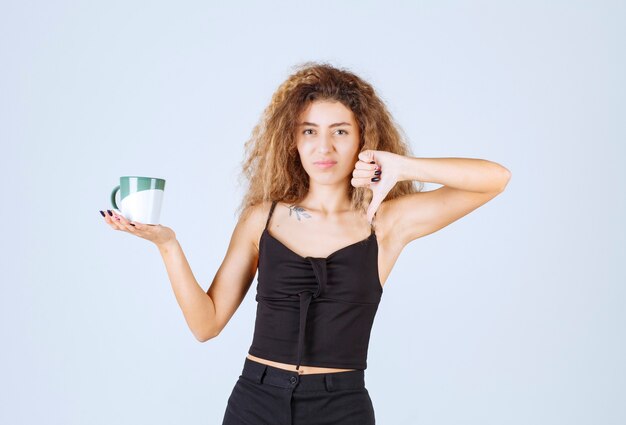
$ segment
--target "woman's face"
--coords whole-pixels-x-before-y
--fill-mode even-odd
[[[336,101],[313,101],[301,114],[296,127],[296,135],[297,147],[303,167],[312,180],[327,184],[336,183],[347,178],[351,180],[354,167],[358,159],[360,135],[358,125],[352,111],[340,102]]]

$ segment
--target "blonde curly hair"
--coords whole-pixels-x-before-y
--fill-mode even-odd
[[[360,151],[371,149],[413,156],[404,134],[370,84],[348,70],[335,67],[327,63],[305,62],[294,67],[295,71],[277,88],[245,146],[245,158],[242,162],[242,171],[238,180],[247,179],[247,190],[238,209],[240,216],[246,213],[250,207],[265,201],[279,200],[291,204],[299,203],[309,191],[309,177],[302,166],[296,144],[296,123],[300,115],[311,102],[318,100],[339,101],[354,113],[360,132]],[[348,182],[348,193],[351,200],[351,210],[365,213],[373,193],[366,187],[354,187]],[[422,191],[423,182],[401,181],[389,192],[385,199],[389,200],[407,194]],[[418,189],[413,184],[418,182]]]

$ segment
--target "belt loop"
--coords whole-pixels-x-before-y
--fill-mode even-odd
[[[333,374],[331,373],[327,373],[325,376],[325,382],[327,391],[331,392],[334,391],[333,380]]]
[[[262,383],[266,373],[267,369],[267,365],[262,365],[264,366],[260,369],[258,371],[255,377],[255,382],[259,384],[261,384]]]

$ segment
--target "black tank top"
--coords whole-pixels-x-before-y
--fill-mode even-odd
[[[268,232],[268,225],[277,201],[273,201],[265,227],[259,242],[259,255],[257,289],[257,308],[254,334],[249,354],[277,362],[296,364],[298,369],[302,363],[309,366],[337,368],[366,369],[370,333],[383,290],[379,280],[377,239],[373,229],[367,238],[339,249],[326,257],[302,257],[288,248]]]

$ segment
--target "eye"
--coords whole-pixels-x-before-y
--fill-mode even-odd
[[[303,134],[308,134],[305,132],[310,131],[314,131],[311,129],[305,129],[303,132]]]
[[[342,134],[346,134],[348,133],[344,130],[342,129],[340,129],[336,131],[340,131],[344,133]]]

